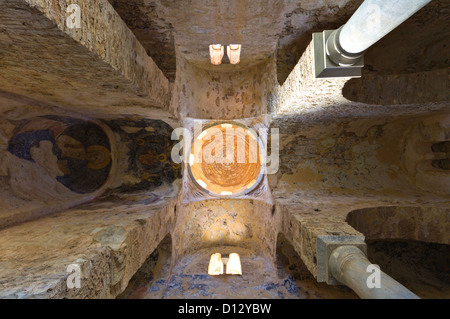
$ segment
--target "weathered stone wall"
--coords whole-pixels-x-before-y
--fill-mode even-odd
[[[389,207],[378,207],[354,210],[347,215],[346,221],[356,229],[364,234],[367,240],[392,239],[413,240],[436,243],[446,244],[450,244],[450,208],[422,207],[401,207],[391,206]]]
[[[81,28],[70,29],[66,25],[66,18],[70,15],[65,11],[70,1],[7,0],[3,2],[0,17],[0,39],[2,43],[0,50],[0,59],[2,63],[2,71],[0,75],[0,81],[3,91],[34,98],[41,101],[60,106],[64,109],[81,112],[85,115],[144,112],[148,115],[153,112],[153,118],[167,118],[171,116],[166,112],[170,98],[170,83],[147,54],[142,46],[106,0],[83,1],[79,3],[81,11]]]
[[[164,201],[148,204],[145,196],[128,201],[104,202],[96,203],[5,229],[0,231],[0,297],[5,298],[113,298],[125,289],[130,279],[166,235],[171,232],[174,224],[174,202]],[[65,270],[72,264],[80,265],[81,272],[81,288],[68,289],[67,282],[70,273]]]
[[[450,71],[446,68],[411,74],[399,74],[383,75],[367,73],[360,79],[340,78],[323,78],[316,79],[314,75],[314,49],[311,41],[287,79],[277,91],[276,99],[277,103],[275,120],[287,130],[290,127],[295,126],[316,125],[320,122],[323,126],[332,121],[337,122],[346,119],[392,116],[422,115],[429,112],[448,112],[449,104],[449,93],[448,80]]]
[[[379,75],[371,73],[366,73],[359,79],[353,79],[347,82],[343,87],[342,94],[350,100],[374,105],[378,104],[387,105],[411,104],[449,102],[449,75],[450,73],[448,68],[435,70],[417,73],[401,74]]]
[[[281,132],[280,170],[276,176],[270,176],[274,196],[281,203],[288,205],[308,201],[353,198],[371,205],[377,201],[381,204],[386,201],[393,204],[402,202],[414,205],[448,205],[449,175],[448,171],[421,166],[427,157],[429,162],[436,156],[431,150],[431,141],[445,141],[448,134],[447,114],[425,117],[426,118],[415,117],[395,119],[387,118],[360,119],[352,121],[330,122],[324,126],[320,124],[303,129],[299,124],[295,133],[278,122],[272,123],[273,127],[279,123]],[[414,133],[417,127],[421,127],[425,134]],[[426,152],[423,148],[429,144],[430,149]]]
[[[217,71],[202,69],[187,61],[180,55],[177,65],[177,77],[175,82],[173,103],[172,108],[182,117],[188,117],[206,119],[241,119],[265,114],[270,107],[270,100],[276,88],[275,83],[275,62],[273,58],[252,67],[243,70],[229,71]]]
[[[209,65],[208,44],[217,43],[227,44],[234,43],[243,43],[242,62],[238,65],[221,65],[221,69],[237,69],[241,70],[264,61],[275,52],[277,56],[277,72],[282,83],[297,62],[300,56],[310,39],[311,32],[326,29],[334,29],[345,23],[363,0],[320,1],[312,0],[300,1],[242,1],[224,3],[204,0],[184,1],[181,11],[177,1],[168,1],[150,0],[144,1],[108,0],[127,24],[159,67],[171,81],[175,81],[177,48],[186,59],[199,67],[212,69],[218,67]]]

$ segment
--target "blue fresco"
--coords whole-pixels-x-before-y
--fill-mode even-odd
[[[55,179],[74,192],[83,194],[95,191],[105,183],[108,177],[111,166],[110,144],[107,136],[99,126],[91,122],[68,117],[48,116],[43,116],[21,121],[17,124],[14,134],[8,144],[8,151],[13,155],[21,159],[34,162],[31,153],[32,147],[40,147],[41,141],[48,141],[52,143],[52,153],[56,156],[58,169],[64,173]]]

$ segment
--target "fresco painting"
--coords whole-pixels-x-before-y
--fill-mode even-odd
[[[51,152],[57,159],[57,169],[60,173],[56,177],[57,181],[72,191],[81,194],[92,193],[101,187],[108,178],[111,166],[111,149],[107,135],[97,124],[87,121],[67,117],[55,116],[44,116],[22,121],[17,125],[13,136],[8,143],[8,150],[11,154],[27,161],[36,162],[36,156],[33,157],[33,153],[38,154],[34,150],[40,148],[44,140],[52,144]]]
[[[79,194],[86,194],[94,192],[102,187],[108,181],[111,170],[112,162],[111,147],[109,137],[99,125],[93,122],[75,118],[60,116],[42,116],[16,122],[14,132],[8,143],[8,152],[19,158],[39,165],[50,166],[45,168],[48,173],[61,184],[73,192]],[[116,183],[102,195],[106,196],[154,190],[162,185],[169,185],[176,179],[181,177],[181,166],[171,161],[171,150],[176,141],[171,140],[172,127],[162,121],[137,118],[123,119],[102,121],[102,126],[108,126],[116,137],[114,142],[117,148],[126,149],[126,155],[124,160],[118,163],[122,176],[115,176]],[[45,159],[42,154],[45,145]],[[41,154],[38,160],[35,154]]]
[[[124,193],[146,191],[151,191],[164,184],[170,184],[176,179],[181,177],[181,168],[179,164],[175,163],[171,160],[171,151],[176,141],[171,141],[172,128],[163,121],[146,119],[132,119],[122,119],[105,122],[114,132],[120,136],[121,141],[128,149],[127,164],[126,173],[131,175],[136,182],[132,183],[126,183],[114,189],[112,193]]]

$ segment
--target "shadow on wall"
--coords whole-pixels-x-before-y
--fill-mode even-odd
[[[354,210],[348,214],[346,220],[348,224],[360,232],[364,234],[367,240],[384,240],[388,239],[403,240],[411,240],[450,245],[450,208],[424,207],[399,207],[391,206],[389,207],[377,207]]]
[[[448,299],[450,295],[450,245],[431,243],[407,240],[378,240],[367,242],[367,249],[368,259],[375,264],[379,265],[383,271],[412,291],[421,298],[441,299]]]
[[[417,186],[423,190],[429,190],[439,194],[448,194],[450,182],[450,172],[449,168],[450,154],[450,117],[447,113],[427,118],[418,123],[410,128],[403,144],[402,165]]]
[[[388,105],[417,104],[447,102],[449,100],[447,87],[448,79],[448,68],[425,72],[396,75],[380,75],[376,73],[365,72],[362,77],[349,80],[344,86],[342,93],[344,97],[351,101],[377,105]]]
[[[347,99],[357,102],[380,105],[417,104],[448,101],[448,68],[449,64],[448,35],[450,28],[448,21],[450,6],[447,0],[433,0],[403,23],[396,28],[367,50],[364,57],[365,65],[362,78],[349,80],[344,87],[343,94]]]
[[[128,286],[121,294],[117,296],[117,299],[146,299],[150,298],[155,299],[160,299],[165,291],[167,280],[170,279],[172,256],[172,239],[170,234],[167,234],[157,247],[146,260],[141,267],[130,280]]]

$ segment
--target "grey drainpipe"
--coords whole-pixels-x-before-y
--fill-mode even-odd
[[[428,3],[432,0],[365,0],[356,11],[345,25],[336,30],[326,30],[321,33],[313,33],[315,64],[315,72],[316,78],[331,77],[357,77],[361,76],[361,69],[364,64],[363,57],[364,51],[382,38],[410,17]]]
[[[375,287],[369,287],[368,283],[368,275],[370,275],[367,271],[368,267],[372,264],[361,250],[355,246],[345,245],[337,248],[332,251],[329,260],[329,269],[331,273],[338,281],[352,289],[358,296],[364,299],[421,299],[405,287],[380,270],[380,277],[379,288]]]

